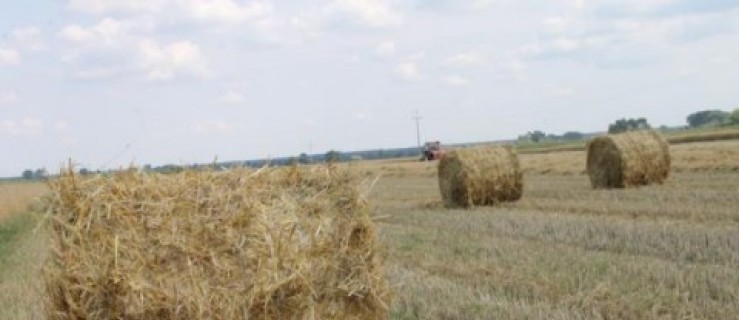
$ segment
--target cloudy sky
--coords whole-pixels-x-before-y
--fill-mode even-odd
[[[25,0],[0,3],[0,176],[18,176],[24,168],[46,167],[54,172],[69,157],[89,169],[110,168],[130,163],[175,164],[281,156],[311,151],[404,147],[415,145],[414,111],[421,113],[423,139],[462,142],[511,138],[535,128],[558,134],[568,130],[599,131],[619,117],[647,117],[653,125],[680,125],[690,112],[707,108],[731,109],[739,106],[739,3],[735,0],[333,0],[307,1],[283,0]]]

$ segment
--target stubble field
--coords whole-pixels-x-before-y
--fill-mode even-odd
[[[371,179],[380,177],[369,196],[374,204],[387,254],[387,269],[395,292],[392,319],[739,319],[739,144],[739,140],[678,145],[673,147],[673,174],[665,185],[626,190],[592,190],[584,171],[584,153],[580,151],[520,155],[525,174],[525,197],[519,202],[496,207],[467,210],[449,210],[441,205],[434,164],[412,161],[384,161],[355,163],[349,166]],[[22,213],[30,198],[44,192],[43,185],[24,184],[20,190],[16,185],[0,185],[0,319],[39,319],[41,307],[39,269],[45,257],[45,234],[34,231],[36,223],[32,215]]]

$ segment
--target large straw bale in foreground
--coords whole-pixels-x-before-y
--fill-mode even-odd
[[[47,313],[48,319],[379,319],[388,317],[389,292],[373,224],[358,186],[348,174],[327,168],[294,169],[226,172],[185,172],[173,175],[161,175],[130,172],[109,177],[81,178],[68,172],[52,185],[53,192],[47,203],[52,221],[52,255],[45,268]]]
[[[590,141],[587,148],[587,171],[594,188],[621,188],[645,185],[656,183],[661,184],[667,179],[670,169],[670,161],[669,144],[658,132],[651,131],[639,131],[598,137]]]
[[[505,147],[490,147],[452,150],[441,160],[438,167],[439,185],[443,200],[446,205],[452,207],[467,207],[485,205],[493,205],[500,202],[520,200],[523,192],[523,179],[517,154],[509,145]]]

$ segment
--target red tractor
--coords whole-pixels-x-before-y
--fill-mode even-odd
[[[440,141],[435,141],[431,142],[426,142],[424,147],[422,161],[429,161],[438,160],[444,157],[446,151],[442,150]]]

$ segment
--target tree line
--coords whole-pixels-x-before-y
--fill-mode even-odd
[[[706,128],[739,125],[739,107],[731,112],[714,109],[700,111],[689,114],[686,118],[686,126],[681,128]],[[534,130],[518,137],[518,142],[529,142],[538,143],[546,141],[562,141],[581,140],[587,138],[585,134],[575,131],[567,132],[561,135],[552,134],[548,134],[540,130]],[[608,125],[608,134],[614,134],[637,130],[652,129],[652,126],[646,118],[641,117],[639,118],[621,118]],[[662,125],[661,129],[668,129]]]

